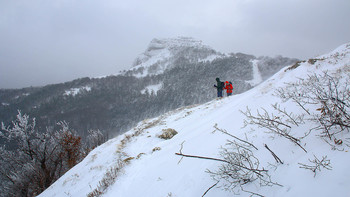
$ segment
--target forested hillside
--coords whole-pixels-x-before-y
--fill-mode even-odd
[[[36,118],[37,128],[44,130],[48,127],[54,127],[58,121],[66,121],[72,129],[78,131],[82,136],[86,136],[88,129],[99,129],[111,136],[126,130],[141,120],[157,116],[165,112],[183,106],[203,103],[216,98],[216,91],[213,87],[216,77],[233,82],[234,94],[241,93],[253,87],[248,81],[253,79],[253,60],[257,62],[260,74],[264,80],[283,67],[293,64],[298,60],[278,56],[273,58],[267,57],[257,57],[240,53],[222,54],[192,39],[153,40],[147,50],[136,59],[132,68],[118,75],[113,75],[100,78],[83,78],[64,83],[44,86],[12,90],[0,90],[0,121],[6,125],[16,118],[17,110]]]

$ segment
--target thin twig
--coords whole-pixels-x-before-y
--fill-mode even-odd
[[[228,161],[220,159],[208,157],[196,156],[192,155],[188,155],[180,153],[175,153],[175,155],[186,157],[197,158],[202,159],[213,160],[223,162],[229,163]]]
[[[251,196],[257,195],[255,196],[266,197],[262,195],[257,193],[246,190],[244,190],[244,189],[241,185],[241,190],[248,193],[253,194]]]
[[[259,149],[253,145],[253,144],[239,138],[229,133],[225,130],[224,129],[220,129],[216,126],[218,125],[216,123],[214,126],[215,129],[221,132],[234,138],[244,143],[247,143],[248,144],[257,150]]]
[[[278,163],[284,164],[283,163],[279,157],[272,151],[271,151],[267,145],[265,143],[264,146],[272,155],[276,161]]]
[[[219,182],[218,180],[217,183],[216,183],[206,190],[206,192],[201,196],[204,197],[206,195],[209,190],[216,186]]]
[[[209,157],[196,156],[192,155],[187,155],[179,153],[175,153],[175,155],[186,157],[196,158],[201,159],[213,160],[223,162],[228,163],[235,166],[248,170],[260,176],[264,176],[259,172],[267,172],[267,170],[261,169],[262,170],[258,169],[251,169],[247,167],[233,163],[230,162],[222,159],[213,158]]]
[[[181,155],[182,153],[183,145],[185,141],[184,140],[181,144],[180,143],[181,147],[179,151]],[[181,161],[182,161],[183,157],[182,156],[178,163],[179,165]]]

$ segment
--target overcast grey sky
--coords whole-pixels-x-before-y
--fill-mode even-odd
[[[181,36],[189,36],[202,41],[216,50],[222,52],[241,52],[257,56],[266,55],[271,56],[280,55],[305,59],[326,53],[342,44],[350,42],[350,0],[121,0],[0,0],[0,88],[17,88],[42,85],[63,82],[86,76],[93,77],[115,74],[121,70],[130,68],[134,59],[146,49],[150,41],[154,38],[165,38]]]

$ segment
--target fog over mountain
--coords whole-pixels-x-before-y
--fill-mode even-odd
[[[0,90],[0,121],[7,124],[14,119],[18,109],[36,119],[38,128],[44,130],[48,127],[54,127],[58,121],[66,121],[75,130],[84,135],[90,129],[100,129],[112,136],[121,133],[141,120],[153,117],[182,106],[204,103],[216,98],[216,90],[213,86],[217,77],[225,81],[232,81],[234,89],[234,94],[239,94],[259,84],[283,67],[294,64],[297,60],[280,56],[274,57],[261,57],[240,53],[231,53],[227,54],[221,53],[193,38],[183,37],[162,39],[153,39],[144,52],[136,58],[131,68],[118,74],[97,78],[82,78],[67,82],[39,87],[34,87],[19,89],[7,89]]]
[[[206,0],[180,0],[174,1],[154,0],[150,1],[136,0],[121,1],[117,0],[101,0],[97,1],[75,0],[57,0],[53,1],[33,0],[1,0],[0,8],[0,88],[19,88],[60,83],[84,77],[95,77],[117,73],[121,70],[128,69],[137,55],[143,52],[144,48],[154,37],[159,38],[177,37],[183,35],[193,37],[202,40],[216,50],[224,53],[237,52],[259,56],[272,56],[281,55],[287,57],[302,59],[308,59],[326,52],[350,40],[350,11],[350,0],[316,0],[300,1],[252,0],[222,0],[218,1]]]
[[[334,196],[345,197],[349,194],[350,183],[348,166],[350,162],[349,152],[350,148],[350,119],[349,115],[350,105],[349,91],[350,69],[350,42],[327,54],[301,61],[280,70],[267,80],[246,92],[221,99],[212,100],[203,104],[184,107],[164,113],[159,116],[139,122],[135,127],[96,148],[79,163],[39,195],[41,197],[73,196],[77,197],[94,196],[113,197],[117,196],[128,197],[191,197],[195,196],[216,197],[230,197],[235,196],[250,197],[254,196],[281,197],[311,196],[324,197]],[[256,61],[254,57],[241,54],[233,54],[207,63],[212,65],[216,62],[245,62]],[[207,66],[206,62],[193,65],[197,70]],[[246,70],[250,79],[252,64]],[[164,90],[160,89],[157,94],[162,95]],[[269,59],[268,64],[277,60]],[[224,63],[215,65],[225,67]],[[266,58],[257,60],[266,62]],[[185,65],[180,69],[188,69]],[[188,76],[181,72],[176,73]],[[196,76],[191,72],[191,77]],[[177,80],[182,81],[184,77]],[[239,67],[244,67],[243,63]]]

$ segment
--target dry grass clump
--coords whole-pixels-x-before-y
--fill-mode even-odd
[[[160,147],[156,147],[152,149],[152,152],[159,151],[162,149]]]
[[[88,197],[97,197],[102,196],[110,185],[114,184],[116,180],[122,172],[124,167],[128,162],[122,161],[122,158],[119,158],[116,164],[117,165],[115,165],[109,169],[108,169],[103,178],[99,183],[97,187],[91,192],[86,196]]]
[[[161,134],[158,136],[159,138],[167,140],[172,138],[177,134],[179,133],[175,130],[170,128],[166,129],[164,129],[162,130],[162,134]]]

